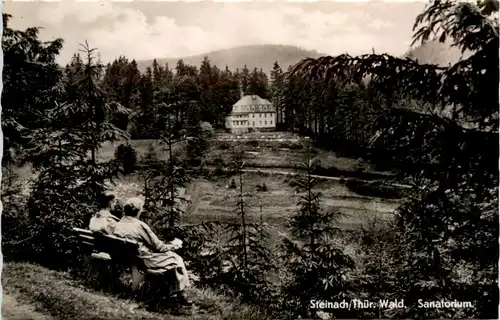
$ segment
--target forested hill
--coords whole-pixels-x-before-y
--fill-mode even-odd
[[[249,45],[247,46],[241,46],[228,49],[219,50],[197,55],[185,57],[167,58],[158,58],[157,60],[160,65],[164,65],[168,63],[170,67],[174,68],[178,60],[182,59],[186,64],[200,66],[205,56],[207,56],[212,64],[224,69],[227,64],[230,70],[242,69],[246,64],[248,68],[262,68],[267,75],[272,68],[275,61],[277,61],[283,70],[305,58],[316,58],[327,55],[314,50],[308,50],[289,45]],[[450,47],[449,43],[441,43],[437,41],[430,41],[429,43],[412,48],[405,53],[402,57],[410,57],[424,64],[437,64],[441,66],[445,66],[453,64],[459,60],[462,55],[459,49],[454,47]],[[152,60],[142,60],[138,62],[139,70],[144,71],[147,67],[152,65]],[[464,57],[469,56],[466,52]]]
[[[425,64],[435,64],[440,66],[445,67],[451,64],[452,65],[459,61],[462,56],[461,50],[455,47],[451,47],[449,42],[441,43],[437,41],[430,41],[424,44],[411,49],[403,57],[409,57],[416,60],[420,63]],[[471,54],[468,52],[463,53],[463,58],[466,58]]]
[[[161,65],[167,63],[174,69],[178,60],[182,59],[186,64],[200,66],[205,56],[207,56],[212,64],[224,69],[227,64],[230,70],[242,69],[246,64],[248,68],[258,67],[258,69],[262,68],[265,73],[269,74],[276,60],[279,64],[285,71],[290,66],[305,58],[309,57],[316,58],[325,55],[313,50],[306,50],[295,46],[285,45],[249,45],[220,50],[193,56],[174,58],[160,58],[156,61]],[[139,70],[143,71],[152,64],[151,60],[138,61]]]

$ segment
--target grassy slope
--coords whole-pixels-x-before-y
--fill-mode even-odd
[[[297,210],[296,204],[298,197],[295,193],[295,189],[289,185],[290,178],[283,176],[278,176],[254,173],[247,173],[243,174],[245,192],[255,192],[257,184],[266,183],[268,191],[255,193],[259,196],[251,202],[250,219],[255,220],[259,219],[260,213],[260,204],[259,197],[262,201],[262,213],[264,221],[276,227],[281,231],[285,232],[288,217]],[[221,177],[214,181],[196,180],[187,185],[186,193],[193,202],[188,206],[182,222],[188,224],[204,221],[229,221],[238,217],[234,212],[235,202],[235,190],[226,187],[231,183],[231,178]],[[316,187],[323,195],[323,203],[326,210],[343,212],[346,216],[340,221],[340,226],[344,229],[351,229],[365,221],[368,216],[375,216],[386,219],[390,217],[398,204],[398,201],[365,197],[360,196],[350,190],[344,185],[336,181],[324,181]],[[139,196],[142,188],[142,182],[138,173],[123,178],[119,181],[112,188],[117,197],[126,198],[134,196]]]
[[[8,293],[4,292],[2,299],[2,319],[9,320],[49,320],[54,319],[45,312],[39,310],[31,304],[29,302],[25,301],[17,294]]]
[[[266,139],[268,141],[256,141],[262,134],[248,134],[248,139],[233,139],[233,141],[229,141],[230,135],[224,134],[211,141],[209,149],[205,156],[207,165],[213,165],[217,157],[227,163],[230,161],[231,154],[231,150],[238,146],[244,146],[246,159],[246,166],[256,168],[269,168],[292,169],[299,167],[301,162],[306,158],[306,151],[303,147],[302,149],[289,148],[299,144],[295,137],[287,137],[287,141],[282,141]],[[321,167],[326,169],[333,168],[346,172],[357,172],[362,171],[385,177],[391,176],[390,172],[376,170],[374,167],[360,158],[356,159],[339,156],[333,152],[317,149],[316,148],[313,157],[321,161]],[[151,145],[159,159],[166,159],[167,155],[162,149],[162,147],[156,140],[133,140],[130,142],[136,151],[139,159],[145,155]],[[114,155],[114,151],[121,142],[105,143],[100,151],[100,157],[107,160],[112,159]],[[182,149],[179,145],[177,149]]]
[[[2,278],[4,297],[2,304],[2,314],[6,320],[30,320],[77,319],[88,320],[92,319],[109,320],[125,319],[146,320],[205,319],[209,320],[222,319],[262,319],[256,311],[231,299],[216,294],[208,290],[191,289],[189,293],[196,303],[188,315],[176,315],[146,311],[139,304],[132,301],[115,297],[111,295],[92,291],[83,286],[71,278],[68,274],[49,270],[39,266],[23,263],[5,263]]]

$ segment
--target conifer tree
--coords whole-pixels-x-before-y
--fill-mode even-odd
[[[250,72],[247,66],[245,65],[243,69],[238,73],[238,78],[240,85],[240,89],[243,95],[249,95],[250,93]]]
[[[29,199],[29,214],[34,226],[33,237],[37,239],[32,249],[37,251],[37,256],[51,258],[42,262],[52,264],[67,258],[70,252],[67,241],[70,236],[70,228],[76,226],[83,226],[88,223],[88,215],[93,213],[97,198],[104,194],[107,188],[106,184],[117,175],[119,168],[114,161],[105,162],[98,159],[97,152],[105,141],[113,141],[119,138],[127,138],[126,134],[111,124],[108,120],[110,114],[127,112],[118,104],[108,104],[99,84],[100,69],[102,66],[95,61],[94,52],[86,43],[82,50],[86,57],[79,73],[75,73],[72,86],[78,90],[79,95],[64,103],[57,105],[46,114],[48,126],[33,132],[33,146],[30,150],[29,157],[38,176]]]
[[[8,25],[12,15],[2,13],[3,21],[2,47],[3,53],[3,64],[2,112],[3,150],[2,167],[11,162],[16,162],[21,155],[24,148],[29,148],[28,144],[31,139],[30,130],[46,126],[44,113],[54,107],[54,103],[61,103],[64,98],[64,89],[61,84],[62,70],[56,62],[56,58],[62,47],[63,39],[56,39],[52,41],[44,42],[39,39],[40,28],[32,27],[25,30],[15,30]]]
[[[278,129],[282,129],[281,125],[283,124],[284,120],[284,105],[282,99],[284,92],[285,81],[283,71],[277,61],[276,61],[273,66],[271,73],[271,77],[270,92],[271,101],[276,109],[276,118],[277,116],[276,124]]]
[[[292,275],[291,280],[284,288],[285,304],[295,316],[310,317],[313,310],[309,310],[310,300],[341,301],[347,294],[347,282],[345,278],[348,271],[354,267],[354,261],[332,242],[333,237],[340,231],[335,225],[341,214],[333,212],[324,212],[321,207],[321,201],[322,193],[313,191],[317,180],[311,176],[316,166],[308,151],[306,160],[302,164],[305,173],[299,171],[297,185],[299,191],[303,192],[297,204],[299,208],[297,212],[290,220],[290,230],[296,241],[285,239],[284,246],[288,256],[287,265]],[[348,315],[339,311],[336,316]]]
[[[250,194],[244,192],[243,170],[245,163],[243,150],[236,150],[233,155],[233,169],[238,178],[237,193],[237,199],[235,205],[235,211],[238,216],[237,222],[227,224],[227,230],[230,238],[225,253],[232,266],[224,277],[226,284],[246,301],[252,302],[263,301],[269,301],[272,290],[272,286],[268,279],[269,271],[273,269],[272,256],[267,242],[268,236],[266,232],[258,222],[251,222],[249,212],[251,208],[249,201]]]
[[[150,162],[150,168],[145,175],[145,180],[144,195],[146,199],[145,208],[151,215],[151,219],[154,226],[167,239],[173,238],[179,234],[179,224],[183,211],[182,205],[187,202],[186,198],[180,194],[181,190],[189,180],[183,163],[175,156],[174,149],[181,142],[185,141],[186,139],[184,130],[179,130],[179,124],[175,116],[176,110],[184,105],[182,102],[170,104],[160,103],[158,109],[162,115],[162,120],[165,124],[164,130],[161,134],[160,144],[168,157],[166,161],[162,160],[158,160],[154,163]]]

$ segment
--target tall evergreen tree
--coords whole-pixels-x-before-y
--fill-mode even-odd
[[[285,82],[283,70],[282,70],[277,61],[276,61],[273,66],[271,73],[271,77],[270,92],[271,101],[276,108],[277,124],[276,124],[278,129],[285,129],[281,126],[284,124],[284,105],[282,97],[283,97],[285,88]]]
[[[3,32],[2,39],[3,61],[2,117],[2,127],[4,138],[2,165],[6,165],[14,159],[14,155],[26,147],[30,139],[30,130],[46,126],[44,113],[54,107],[54,103],[60,102],[63,97],[63,88],[61,84],[62,71],[55,60],[63,45],[63,39],[55,39],[54,41],[44,42],[39,39],[39,28],[35,27],[24,30],[15,30],[9,27],[9,21],[13,16],[3,13]]]
[[[87,224],[86,217],[92,212],[92,207],[106,191],[106,184],[117,174],[119,169],[113,161],[105,162],[98,159],[97,152],[105,141],[111,141],[121,138],[126,138],[126,134],[108,122],[108,114],[127,111],[118,104],[108,104],[99,85],[99,71],[102,66],[95,62],[94,50],[85,45],[83,51],[86,56],[80,73],[75,73],[75,87],[81,92],[77,97],[55,107],[46,114],[48,125],[44,128],[34,131],[32,146],[29,153],[29,159],[39,174],[29,198],[29,213],[34,228],[32,236],[37,239],[33,248],[41,259],[48,258],[42,262],[53,265],[67,258],[70,252],[67,241],[71,234],[70,227]]]
[[[237,195],[237,199],[235,205],[235,211],[238,215],[238,219],[236,223],[228,223],[227,228],[230,237],[224,254],[231,263],[230,269],[224,277],[226,284],[246,301],[254,303],[258,301],[270,301],[272,286],[269,280],[269,271],[273,269],[272,256],[268,242],[267,244],[268,235],[258,222],[253,222],[249,221],[249,209],[251,209],[249,202],[249,194],[244,191],[243,169],[245,165],[244,154],[242,150],[238,149],[233,152],[233,169],[238,178]]]
[[[257,95],[264,99],[267,99],[269,95],[268,90],[268,80],[266,75],[261,70],[259,71],[256,67],[249,76],[247,91],[247,94],[256,95]]]
[[[215,74],[213,73],[213,69],[208,58],[209,57],[205,57],[201,65],[199,73],[199,85],[201,90],[200,95],[201,119],[210,123],[214,123],[214,112],[215,98],[213,94],[213,89]]]
[[[175,155],[174,148],[186,139],[182,124],[177,120],[176,113],[176,109],[183,107],[184,102],[180,101],[179,102],[170,104],[161,103],[158,108],[162,116],[161,120],[165,124],[161,135],[160,142],[168,157],[167,161],[159,160],[150,164],[150,168],[145,175],[144,194],[146,199],[145,208],[151,214],[152,224],[165,238],[170,239],[179,235],[179,225],[183,210],[182,206],[186,201],[185,197],[180,194],[181,190],[189,180],[184,165],[179,158]]]
[[[306,173],[299,172],[297,184],[299,191],[303,192],[298,202],[299,210],[290,220],[290,230],[292,235],[301,242],[285,239],[284,245],[289,256],[287,264],[293,279],[285,286],[284,293],[286,297],[286,305],[296,316],[311,317],[309,306],[312,300],[340,301],[348,296],[347,282],[345,278],[348,271],[354,268],[354,261],[333,243],[332,238],[340,231],[335,225],[341,214],[332,212],[324,212],[321,207],[321,193],[312,190],[317,181],[312,175],[316,165],[308,152],[306,161],[302,164]],[[343,313],[340,309],[335,316],[348,316],[348,313]]]
[[[238,78],[242,95],[246,95],[250,94],[250,72],[246,65],[245,65],[243,69],[238,73]]]

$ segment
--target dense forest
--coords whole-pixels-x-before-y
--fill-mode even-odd
[[[450,66],[429,65],[384,54],[308,58],[284,70],[275,62],[270,75],[250,65],[236,70],[212,64],[207,57],[198,67],[179,60],[175,66],[161,65],[155,61],[142,73],[135,61],[122,57],[105,65],[98,59],[96,50],[86,43],[66,66],[57,65],[56,58],[63,46],[63,39],[46,42],[39,41],[39,29],[13,30],[8,26],[10,16],[4,13],[2,117],[4,152],[2,163],[2,249],[6,259],[32,261],[54,269],[70,270],[76,275],[82,272],[82,261],[69,234],[72,226],[83,226],[95,208],[96,199],[107,190],[107,183],[128,172],[125,159],[136,157],[126,142],[113,161],[101,161],[97,155],[104,142],[134,139],[156,139],[170,156],[165,160],[150,158],[143,168],[146,209],[155,229],[165,238],[179,237],[189,244],[181,254],[200,277],[200,283],[218,288],[244,302],[264,308],[268,317],[317,317],[317,310],[309,309],[310,300],[377,299],[404,299],[407,308],[386,310],[338,309],[330,313],[337,318],[497,318],[498,314],[498,2],[458,3],[451,1],[432,1],[416,19],[414,41],[425,43],[436,33],[442,43],[451,37],[456,48],[471,52],[469,57]],[[412,191],[397,210],[393,220],[375,229],[361,229],[359,256],[355,260],[333,239],[342,235],[336,226],[337,213],[326,212],[320,205],[322,194],[314,191],[315,162],[307,158],[296,182],[300,198],[289,224],[290,234],[272,251],[268,242],[270,232],[263,224],[247,222],[249,195],[244,192],[244,151],[232,150],[233,164],[227,168],[234,177],[236,222],[180,226],[182,196],[178,190],[201,172],[196,170],[210,142],[210,128],[223,128],[224,118],[241,95],[256,94],[273,102],[278,109],[278,129],[310,136],[313,145],[353,157],[361,157],[377,165],[397,171],[400,179],[411,185]],[[34,175],[29,196],[20,191],[12,168],[30,162]],[[417,301],[471,301],[472,309],[417,308]],[[177,157],[173,146],[181,144],[188,158]],[[218,233],[226,234],[226,244],[220,245]],[[280,279],[279,285],[271,280],[270,274]],[[222,267],[229,260],[231,268]]]

